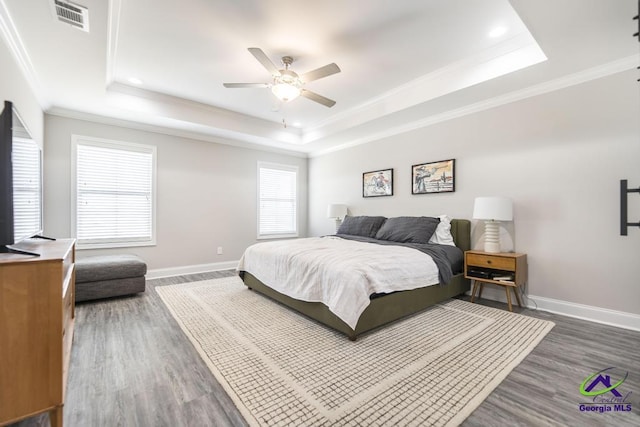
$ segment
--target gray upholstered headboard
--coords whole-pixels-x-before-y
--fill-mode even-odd
[[[463,219],[451,219],[451,233],[455,242],[457,247],[458,247],[464,251],[471,250],[471,238],[470,234],[471,224],[469,220]]]

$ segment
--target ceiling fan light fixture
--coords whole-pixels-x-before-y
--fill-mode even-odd
[[[300,95],[302,87],[302,83],[299,79],[296,73],[289,70],[281,70],[281,75],[274,77],[274,81],[271,90],[276,97],[285,102],[291,101]]]
[[[305,84],[340,72],[340,68],[334,63],[329,64],[306,73],[300,76],[289,68],[293,61],[292,56],[282,56],[282,62],[285,69],[278,69],[271,61],[261,49],[253,47],[248,49],[251,54],[270,72],[272,79],[272,83],[222,83],[225,88],[270,88],[275,96],[282,102],[287,102],[301,96],[329,108],[333,107],[336,103],[335,101],[309,90],[303,88]]]
[[[291,101],[299,96],[301,92],[300,88],[294,86],[286,83],[277,84],[272,86],[272,90],[273,94],[281,100],[285,102]]]

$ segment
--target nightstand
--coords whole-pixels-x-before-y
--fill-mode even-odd
[[[472,279],[473,283],[471,302],[474,302],[476,291],[478,291],[478,298],[481,298],[482,291],[484,284],[488,283],[503,286],[505,289],[509,311],[513,311],[512,309],[510,289],[513,289],[518,306],[522,307],[521,301],[518,291],[518,286],[525,286],[527,275],[527,255],[520,253],[491,253],[480,251],[466,251],[464,264],[465,272],[465,278]]]

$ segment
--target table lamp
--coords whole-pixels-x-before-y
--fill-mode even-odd
[[[344,204],[329,204],[327,211],[327,217],[335,219],[336,225],[336,232],[341,221],[347,214],[347,206]]]
[[[500,221],[513,221],[513,208],[511,199],[503,197],[477,197],[474,202],[473,219],[485,220],[485,236],[484,251],[491,253],[500,253],[499,225]]]

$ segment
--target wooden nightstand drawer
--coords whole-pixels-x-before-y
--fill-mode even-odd
[[[466,253],[466,261],[468,266],[472,266],[485,267],[495,269],[511,271],[515,271],[516,265],[516,259],[511,257],[502,257],[494,255],[485,255],[470,253]]]

